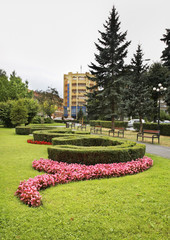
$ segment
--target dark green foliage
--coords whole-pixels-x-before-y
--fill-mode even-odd
[[[41,124],[42,122],[42,118],[40,116],[36,116],[32,119],[31,123],[36,124]],[[44,121],[44,120],[43,119],[43,121]]]
[[[162,54],[161,59],[163,62],[164,66],[168,67],[169,71],[170,69],[170,29],[166,29],[166,34],[163,34],[163,38],[160,40],[162,41],[166,44],[166,48],[163,50]]]
[[[120,145],[121,143],[120,141],[111,139],[108,137],[100,137],[92,135],[80,135],[80,136],[76,134],[77,135],[65,136],[58,138],[53,138],[52,140],[52,144],[55,145],[69,145],[84,146],[111,146]]]
[[[125,90],[126,94],[126,105],[125,105],[128,116],[138,116],[136,117],[140,119],[140,130],[142,130],[142,119],[151,115],[153,108],[153,102],[151,98],[152,90],[148,83],[147,70],[147,65],[143,63],[143,53],[140,45],[139,44],[136,53],[132,59],[131,66],[131,70],[132,68],[131,74],[129,77],[129,81],[127,86]]]
[[[4,102],[8,100],[8,76],[7,78],[6,72],[0,69],[0,102]]]
[[[28,135],[32,133],[31,131],[31,127],[26,126],[22,127],[24,126],[17,126],[15,129],[15,133],[19,135]]]
[[[41,126],[37,125],[38,126],[17,126],[15,129],[16,134],[23,135],[27,135],[33,133],[35,131],[49,130],[56,129],[56,127]]]
[[[5,126],[7,127],[11,127],[22,124],[28,124],[37,113],[38,109],[38,105],[36,101],[32,99],[24,98],[25,99],[13,100],[9,100],[6,102],[0,102],[0,118]]]
[[[27,123],[29,124],[31,123],[33,118],[37,115],[39,107],[38,106],[38,102],[33,99],[25,98],[24,100],[23,98],[24,105],[25,105],[28,112],[28,116]]]
[[[81,106],[80,109],[78,112],[78,117],[77,115],[78,120],[82,120],[84,115],[82,108]]]
[[[168,99],[170,105],[170,71],[167,70],[169,69],[161,64],[162,63],[157,62],[153,64],[152,64],[150,68],[149,67],[148,76],[148,82],[152,89],[153,89],[153,87],[157,87],[160,82],[164,87],[167,87],[167,90],[164,95],[166,95],[166,98],[165,98],[168,105]],[[152,98],[154,102],[153,111],[153,115],[152,120],[156,121],[158,118],[158,107],[157,105],[160,93],[161,92],[154,91],[152,90]],[[162,94],[162,98],[164,99],[164,97]]]
[[[160,125],[160,134],[166,136],[170,136],[170,124],[166,124],[162,123]],[[143,129],[152,130],[158,130],[158,124],[156,123],[143,123]],[[134,123],[133,126],[134,124],[134,129],[137,131],[139,131],[140,125],[139,123]]]
[[[102,126],[104,128],[111,128],[112,126],[112,122],[110,121],[93,120],[90,120],[90,125],[93,126]],[[120,121],[115,121],[115,127],[122,127],[127,128],[128,122]]]
[[[42,131],[37,131],[33,133],[34,139],[34,140],[41,141],[45,141],[52,142],[52,140],[53,138],[58,137],[69,136],[74,134],[75,135],[79,135],[90,134],[90,132],[86,131],[75,131],[71,129],[65,128],[55,128],[54,130]]]
[[[169,115],[170,113],[170,70],[168,73],[168,77],[166,79],[166,85],[165,85],[167,88],[165,96],[165,101],[166,103],[169,108]]]
[[[13,105],[13,101],[10,100],[6,102],[0,102],[0,119],[1,119],[4,126],[7,127],[14,127],[14,125],[12,124],[10,116],[12,107]]]
[[[44,123],[54,123],[53,119],[52,119],[49,117],[45,118],[44,119]]]
[[[126,41],[126,37],[127,33],[120,33],[120,27],[119,16],[114,6],[112,10],[109,17],[104,26],[105,32],[99,31],[102,39],[98,39],[99,44],[95,44],[98,52],[98,54],[95,54],[95,59],[96,63],[91,63],[90,68],[90,72],[93,77],[88,78],[95,82],[95,86],[89,89],[94,90],[94,93],[88,93],[89,100],[87,102],[87,106],[88,114],[92,114],[92,116],[96,118],[99,116],[106,117],[106,119],[110,118],[112,121],[112,128],[114,128],[114,119],[118,112],[122,98],[121,92],[122,82],[122,76],[124,65],[124,59],[127,54],[127,48],[131,42]],[[89,118],[92,119],[92,117]]]
[[[99,137],[98,141],[96,137],[88,137],[90,138],[84,137],[86,138],[75,139],[72,140],[72,144],[77,144],[75,145],[56,145],[58,146],[48,148],[48,157],[53,160],[65,162],[70,163],[79,163],[89,165],[100,163],[126,162],[135,159],[143,157],[145,153],[145,145],[141,144],[137,144],[134,142],[128,141],[116,140],[112,138],[106,137]],[[71,144],[71,139],[69,140]],[[80,144],[81,141],[81,146]],[[84,141],[84,146],[83,144]]]
[[[10,116],[12,124],[17,125],[19,125],[27,123],[28,117],[28,111],[26,106],[25,105],[23,100],[21,99],[19,100],[14,102],[10,113]]]

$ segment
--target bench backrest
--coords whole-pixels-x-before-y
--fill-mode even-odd
[[[160,130],[149,130],[143,129],[143,133],[147,133],[160,135]]]

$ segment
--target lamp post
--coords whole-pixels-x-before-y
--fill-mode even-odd
[[[160,83],[159,82],[158,86],[153,88],[153,91],[156,92],[157,92],[158,96],[158,130],[160,130],[160,103],[161,95],[162,97],[167,89],[166,87],[162,87],[164,86]]]

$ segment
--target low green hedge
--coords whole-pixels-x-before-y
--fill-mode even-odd
[[[15,133],[19,135],[27,135],[31,134],[31,127],[25,126],[26,127],[21,126],[17,126],[15,129]]]
[[[54,129],[55,129],[55,127],[49,126],[17,126],[15,129],[16,134],[21,135],[27,135],[31,134],[35,131],[41,130]]]
[[[74,135],[89,134],[91,133],[87,131],[81,132],[83,131],[76,131],[71,129],[65,128],[55,128],[55,130],[38,131],[33,132],[34,141],[43,141],[52,142],[52,139],[56,137],[60,137]]]
[[[166,136],[170,136],[170,124],[166,124],[162,123],[160,125],[160,134]],[[158,128],[158,124],[156,123],[152,123],[146,122],[148,123],[143,123],[143,129],[152,130],[157,130]],[[136,131],[139,131],[140,127],[140,123],[134,123],[133,126]]]
[[[93,120],[90,120],[90,124],[91,126],[95,126],[99,125],[103,127],[104,128],[111,128],[112,124],[112,122],[110,121]],[[126,130],[128,123],[129,122],[120,121],[115,121],[115,127],[124,127]]]
[[[59,145],[48,148],[48,157],[53,160],[70,163],[78,163],[82,164],[91,165],[99,163],[103,163],[124,162],[130,161],[133,159],[142,158],[145,153],[145,145],[129,141],[118,140],[110,137],[98,137],[97,141],[97,137],[86,137],[78,139],[67,139],[67,143],[71,144],[71,143],[76,145]],[[65,140],[61,138],[61,144],[63,144]],[[57,139],[54,140],[57,144]],[[80,145],[83,144],[84,146]],[[59,139],[58,142],[59,144]]]
[[[52,144],[55,145],[68,145],[85,146],[111,146],[120,145],[121,143],[121,141],[115,140],[112,139],[114,138],[106,137],[101,137],[93,135],[88,136],[86,135],[79,135],[75,134],[73,135],[66,135],[59,137],[61,138],[56,137],[52,139]],[[134,144],[133,142],[132,145]]]

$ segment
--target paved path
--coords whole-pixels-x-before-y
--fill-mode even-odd
[[[170,160],[170,147],[161,146],[157,145],[151,144],[140,142],[137,143],[142,143],[146,145],[146,152],[148,153],[157,155],[162,157],[169,158]]]

